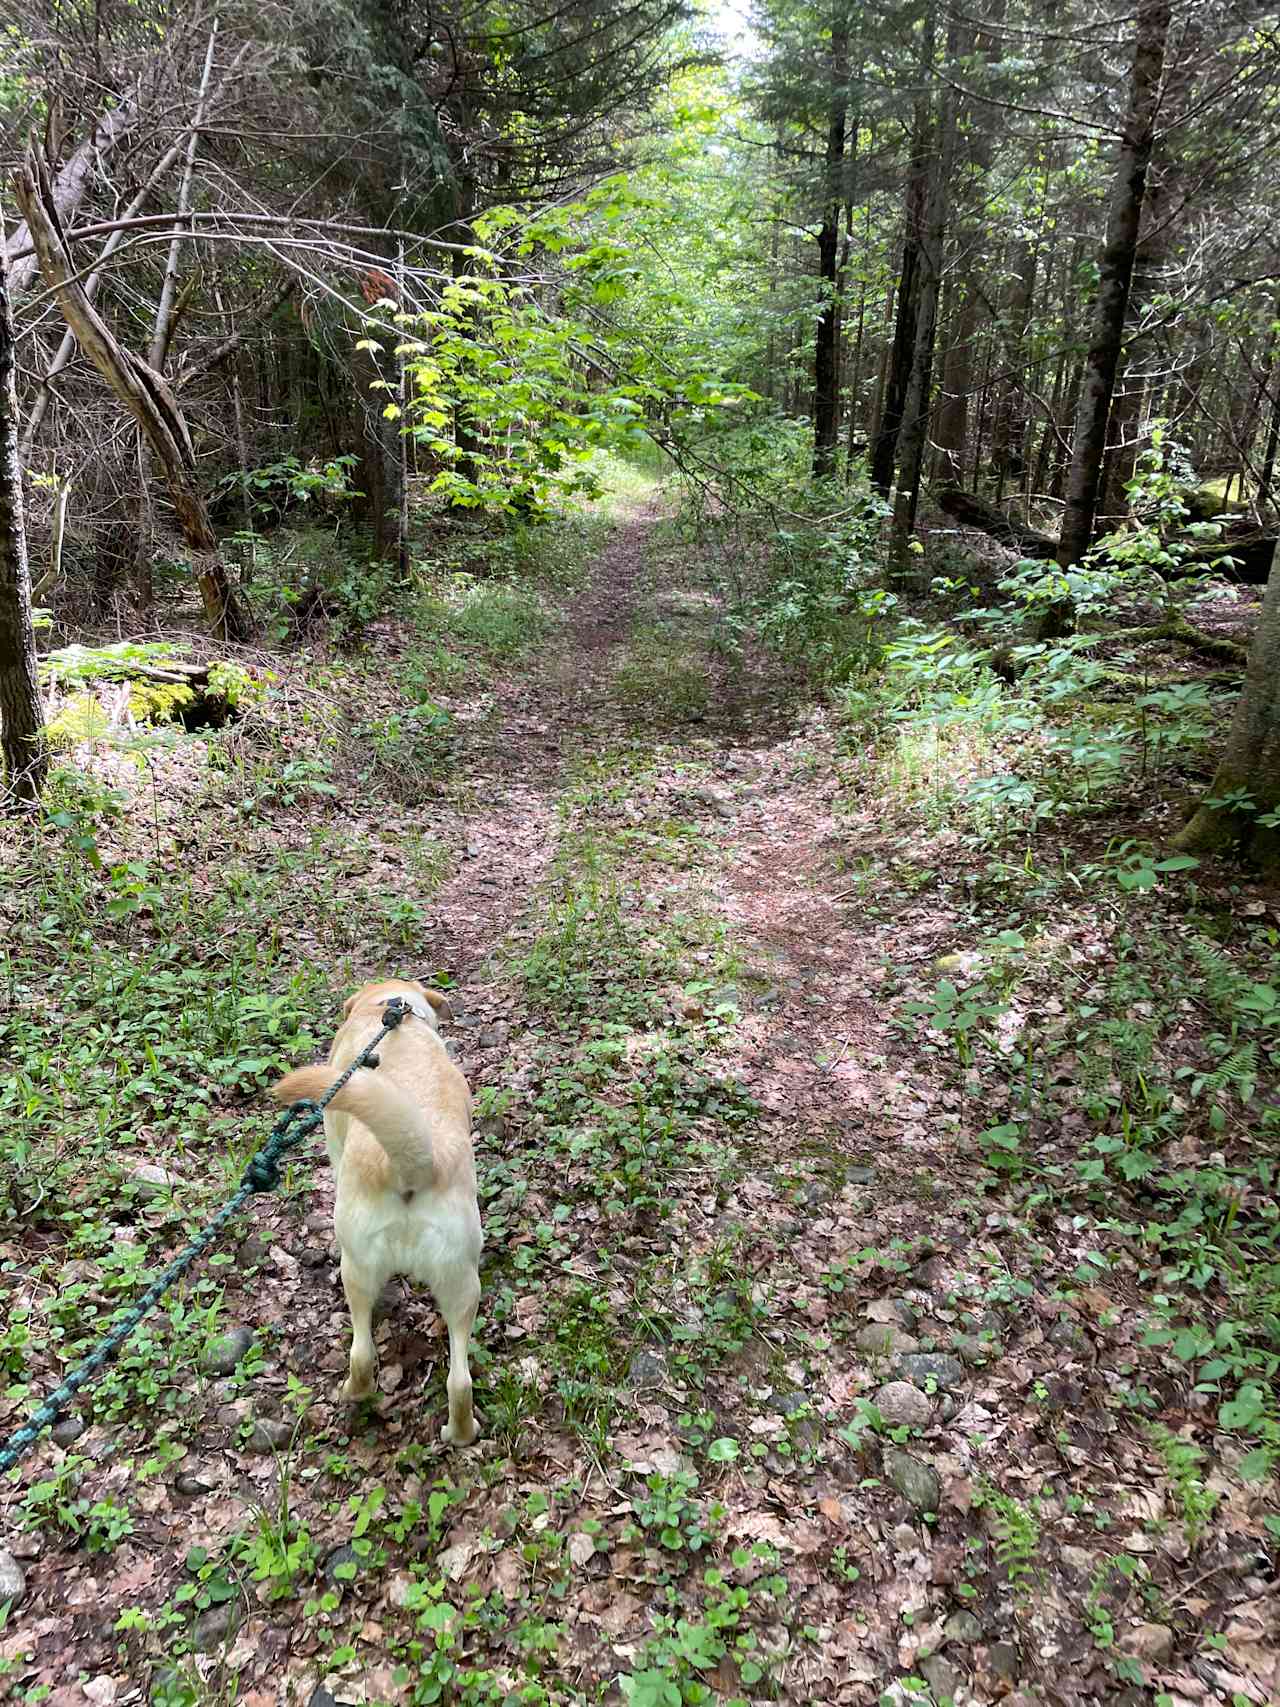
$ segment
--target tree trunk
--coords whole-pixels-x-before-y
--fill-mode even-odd
[[[897,312],[887,374],[871,459],[872,486],[883,496],[887,496],[893,484],[905,397],[913,363],[921,244],[928,176],[927,161],[923,154],[928,127],[924,113],[917,120],[917,147],[908,189],[901,265],[897,291]]]
[[[957,118],[955,91],[949,84],[942,100],[926,205],[912,366],[904,404],[899,447],[899,466],[893,526],[893,554],[900,567],[905,564],[909,538],[915,524],[930,416],[934,346],[950,205],[952,163],[955,150]],[[954,41],[948,43],[948,58],[954,58]]]
[[[236,641],[246,641],[252,633],[251,616],[229,577],[202,497],[195,480],[194,455],[182,409],[162,376],[121,346],[86,296],[53,217],[49,181],[33,149],[14,176],[15,193],[35,243],[42,272],[82,350],[136,420],[164,476],[178,525],[196,560],[196,572],[205,614],[214,633]]]
[[[9,290],[9,271],[2,216],[0,212],[0,741],[6,786],[21,803],[38,801],[47,771],[44,716],[38,685],[17,431],[18,418],[15,382],[15,334]]]
[[[1214,852],[1238,842],[1242,852],[1271,870],[1280,865],[1280,830],[1259,826],[1257,816],[1280,808],[1280,551],[1276,550],[1255,635],[1251,644],[1244,687],[1236,707],[1223,758],[1217,768],[1204,801],[1175,841],[1175,846],[1186,852]],[[1209,801],[1233,799],[1250,804],[1210,805]]]
[[[1061,567],[1070,568],[1087,552],[1092,541],[1107,430],[1124,331],[1159,100],[1159,89],[1171,13],[1170,0],[1140,0],[1128,107],[1119,152],[1093,314],[1093,328],[1078,408],[1058,560]]]
[[[1025,436],[1025,396],[1019,370],[1024,368],[1027,336],[1033,307],[1038,263],[1037,239],[1031,238],[1018,243],[1015,269],[1016,283],[1001,332],[1000,364],[1006,373],[1000,385],[992,429],[991,463],[996,482],[995,502],[1003,501],[1007,476],[1023,474],[1023,447]]]
[[[209,38],[179,188],[177,216],[167,258],[164,277],[155,315],[148,362],[155,371],[163,373],[178,318],[178,277],[183,235],[189,228],[193,177],[212,68],[219,21],[215,15]]]
[[[97,121],[91,137],[70,156],[49,186],[50,209],[59,226],[75,212],[91,184],[95,168],[139,120],[139,107],[136,98],[131,97]],[[17,226],[9,239],[7,253],[12,259],[10,287],[14,296],[25,294],[40,268],[38,254],[33,252],[33,236],[26,221]]]
[[[951,340],[943,364],[942,392],[937,411],[934,435],[938,453],[935,477],[945,483],[962,484],[966,464],[969,394],[972,382],[972,353],[977,334],[977,306],[969,278],[958,281],[952,290]]]
[[[1272,506],[1272,493],[1278,449],[1280,445],[1280,365],[1273,359],[1268,366],[1264,386],[1264,396],[1269,406],[1268,426],[1256,508],[1260,519],[1265,519],[1267,512]],[[1280,300],[1275,311],[1280,314]]]
[[[839,288],[838,246],[843,194],[843,172],[848,99],[847,22],[843,14],[843,0],[836,0],[831,34],[829,117],[825,164],[826,178],[823,218],[818,240],[820,276],[824,287],[823,302],[816,333],[813,407],[814,441],[813,478],[827,479],[835,474],[839,423]]]

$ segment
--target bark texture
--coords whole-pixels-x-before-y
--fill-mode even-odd
[[[72,154],[49,183],[50,204],[56,220],[61,224],[78,208],[88,190],[100,160],[124,138],[139,121],[139,108],[136,100],[131,99],[101,117],[88,140]],[[7,252],[12,261],[10,288],[15,296],[27,292],[39,269],[38,253],[33,252],[33,235],[26,220],[16,226],[8,241]]]
[[[897,311],[887,373],[870,462],[871,483],[886,498],[893,484],[905,398],[912,369],[917,318],[921,254],[929,176],[930,113],[927,99],[921,96],[916,107],[912,164],[906,199],[903,246],[897,295]]]
[[[1249,652],[1245,683],[1234,714],[1225,749],[1203,803],[1174,842],[1179,849],[1194,853],[1220,851],[1234,843],[1250,858],[1272,871],[1280,866],[1280,832],[1258,825],[1257,816],[1280,808],[1280,549],[1275,553],[1257,628]],[[1209,802],[1234,796],[1251,801],[1248,807],[1213,806]]]
[[[1092,541],[1110,414],[1123,341],[1148,173],[1153,149],[1162,71],[1171,15],[1169,0],[1141,0],[1137,14],[1137,31],[1127,110],[1112,191],[1089,347],[1078,404],[1058,561],[1064,569],[1073,566],[1087,551]]]
[[[47,770],[43,707],[39,694],[24,521],[15,383],[15,340],[3,222],[0,216],[0,748],[3,754],[5,787],[23,803],[38,800]]]
[[[904,563],[910,536],[915,524],[931,410],[934,349],[950,206],[952,166],[956,139],[956,96],[948,85],[936,128],[934,156],[929,178],[920,261],[920,275],[912,365],[904,401],[899,446],[899,467],[893,527],[893,553],[900,564]],[[949,57],[954,53],[954,43],[949,43]]]
[[[830,102],[825,164],[826,186],[822,225],[819,234],[819,270],[824,286],[823,308],[817,326],[814,373],[814,477],[825,478],[835,474],[839,423],[839,314],[840,274],[838,260],[848,95],[848,33],[842,0],[837,0],[833,21],[830,56]]]

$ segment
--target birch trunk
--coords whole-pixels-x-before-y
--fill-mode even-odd
[[[25,538],[21,469],[18,453],[14,326],[9,291],[9,270],[2,217],[0,213],[0,742],[6,787],[21,802],[31,804],[39,798],[48,769],[43,708],[39,692],[31,606],[31,590]]]
[[[101,157],[110,152],[137,123],[139,112],[136,100],[131,99],[99,119],[90,138],[73,153],[53,179],[50,188],[50,206],[58,224],[64,223],[78,208],[92,181],[95,167]],[[25,294],[39,270],[38,253],[23,253],[33,249],[33,237],[26,220],[16,226],[8,241],[7,252],[12,259],[10,289],[13,297]]]
[[[149,365],[157,372],[164,371],[177,320],[176,308],[179,264],[182,241],[188,229],[195,161],[208,94],[219,22],[215,16],[211,29],[179,187],[177,214],[166,263],[166,269],[154,321],[152,340],[148,356]]]

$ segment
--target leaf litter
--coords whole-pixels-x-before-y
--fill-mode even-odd
[[[749,657],[744,680],[702,655],[713,693],[705,715],[614,696],[637,623],[697,571],[687,557],[654,548],[652,510],[619,528],[534,666],[498,676],[468,736],[466,784],[427,808],[363,813],[349,864],[391,898],[415,888],[401,835],[430,833],[452,858],[404,952],[451,979],[458,1021],[450,1041],[478,1096],[477,1143],[489,1242],[476,1362],[484,1432],[474,1451],[453,1455],[436,1443],[447,1343],[427,1294],[396,1282],[378,1308],[379,1399],[355,1416],[335,1401],[348,1327],[331,1251],[329,1180],[318,1162],[258,1209],[221,1281],[226,1319],[252,1327],[257,1356],[227,1378],[172,1369],[183,1396],[171,1462],[148,1474],[153,1416],[98,1417],[67,1447],[44,1445],[5,1492],[3,1540],[27,1579],[0,1635],[0,1695],[62,1703],[512,1701],[1075,1702],[1268,1703],[1280,1698],[1275,1482],[1244,1479],[1243,1452],[1143,1329],[1145,1301],[1132,1269],[1103,1265],[1090,1223],[1051,1207],[1039,1217],[1002,1179],[978,1181],[975,1138],[1012,1106],[1008,1088],[947,1057],[947,1015],[922,1037],[900,1022],[905,1003],[937,1000],[939,959],[962,992],[991,957],[972,947],[976,914],[918,893],[911,861],[964,862],[963,848],[909,848],[850,785],[852,762],[827,714],[771,690],[771,664]],[[128,1505],[131,1532],[97,1551],[52,1525],[22,1524],[23,1489],[65,1473],[65,1499]],[[1084,905],[1055,920],[1057,962],[1101,981],[1115,954],[1116,921]],[[997,1016],[993,1047],[1016,1050],[1030,1004],[1042,1019],[1064,1012],[1052,977],[1040,975]],[[294,917],[297,948],[346,975],[366,970],[308,929],[305,882]],[[119,1235],[151,1245],[173,1236],[170,1210],[140,1202]],[[873,1402],[895,1380],[913,1392],[915,1421],[893,1426]],[[0,1256],[19,1287],[40,1245],[10,1229]],[[1151,1447],[1152,1422],[1203,1454],[1202,1472]],[[1074,1147],[1069,1120],[1031,1135],[1047,1151]],[[273,834],[298,849],[314,830],[303,812]],[[174,824],[189,845],[212,845],[216,827]],[[56,1380],[57,1361],[34,1348],[34,1384]],[[1183,1518],[1194,1483],[1205,1509],[1194,1533]],[[251,1135],[266,1118],[239,1107],[234,1122]]]

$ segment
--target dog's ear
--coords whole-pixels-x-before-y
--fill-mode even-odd
[[[353,1007],[358,999],[360,993],[358,990],[348,997],[343,1004],[343,1016],[344,1020],[350,1017],[351,1011]]]
[[[419,983],[419,987],[438,1017],[442,1018],[450,1022],[454,1020],[454,1012],[451,1004],[447,996],[439,990],[429,988]]]

